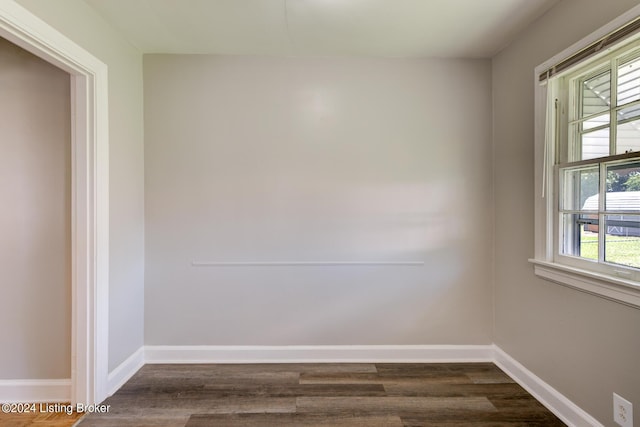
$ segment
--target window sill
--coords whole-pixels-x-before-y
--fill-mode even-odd
[[[534,273],[541,278],[613,301],[625,304],[635,308],[640,308],[640,285],[636,282],[620,278],[592,272],[551,262],[534,259],[529,260],[534,266]]]

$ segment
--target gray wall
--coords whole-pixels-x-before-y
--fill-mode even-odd
[[[0,37],[0,207],[0,292],[2,303],[0,311],[0,324],[4,325],[0,355],[0,379],[58,379],[70,377],[71,361],[71,318],[70,253],[71,249],[70,202],[70,76],[64,72]]]
[[[637,4],[637,0],[564,0],[531,26],[507,48],[493,59],[495,199],[495,342],[525,366],[605,424],[612,426],[612,393],[616,392],[640,407],[640,310],[605,300],[538,279],[533,275],[533,268],[527,261],[533,254],[533,203],[534,199],[533,164],[533,131],[534,127],[533,68]]]
[[[154,344],[484,344],[492,342],[492,316],[495,312],[494,341],[519,361],[607,425],[612,425],[611,392],[618,392],[640,407],[639,337],[640,311],[536,279],[527,260],[533,253],[533,68],[634,5],[636,0],[564,0],[526,30],[511,45],[493,59],[493,78],[486,61],[237,58],[196,56],[147,56],[145,66],[146,196],[143,185],[142,57],[80,0],[18,0],[22,4],[108,64],[110,77],[111,195],[110,369],[116,366],[143,343]],[[310,267],[192,268],[191,261],[355,261],[424,260],[425,267]],[[147,204],[146,296],[143,292],[145,200]],[[495,243],[495,311],[492,307],[492,239]],[[51,376],[55,373],[25,372],[19,376]],[[494,144],[491,151],[492,96]]]
[[[484,60],[307,59],[174,55],[145,55],[146,272],[145,299],[145,343],[155,345],[490,344],[492,329],[491,284],[491,110],[490,61]],[[424,261],[424,266],[242,267],[191,267],[191,261],[237,262],[408,261]]]
[[[108,65],[109,87],[110,216],[109,321],[109,370],[113,369],[143,345],[144,325],[144,180],[142,74],[142,55],[82,0],[18,0],[19,3]]]

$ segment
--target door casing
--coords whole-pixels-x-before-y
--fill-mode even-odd
[[[109,172],[108,119],[108,79],[107,66],[88,52],[24,8],[13,1],[1,0],[0,5],[0,36],[65,71],[71,75],[72,161],[71,197],[72,283],[72,336],[71,385],[70,398],[72,403],[97,404],[107,397],[108,374],[109,252]]]

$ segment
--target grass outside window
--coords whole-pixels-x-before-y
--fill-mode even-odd
[[[605,244],[606,262],[640,268],[640,257],[637,255],[640,254],[640,237],[611,235],[607,234]],[[598,259],[598,237],[597,233],[584,232],[581,236],[581,257],[596,260]]]

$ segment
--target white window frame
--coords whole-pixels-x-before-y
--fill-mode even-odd
[[[547,87],[541,86],[539,76],[557,64],[589,46],[636,18],[640,15],[640,5],[627,12],[585,38],[536,67],[534,74],[535,100],[535,244],[534,258],[529,260],[534,266],[534,272],[539,277],[598,296],[635,307],[640,308],[640,273],[625,267],[618,268],[560,255],[558,251],[559,244],[558,231],[558,193],[556,187],[557,178],[554,174],[558,157],[559,141],[565,139],[557,135],[568,135],[566,124],[566,111],[553,114],[550,104],[556,99],[567,99],[566,94],[559,92],[563,89],[557,84],[552,84]],[[575,67],[581,68],[600,60],[622,46],[640,39],[640,35],[635,35],[622,42],[606,49]],[[555,133],[554,137],[547,137],[547,133]],[[573,70],[568,70],[563,74],[569,74]]]

